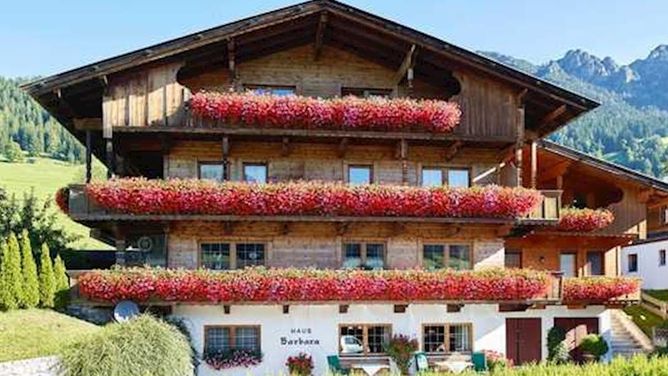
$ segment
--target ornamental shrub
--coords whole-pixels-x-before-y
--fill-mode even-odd
[[[314,365],[312,357],[305,353],[301,352],[296,356],[291,356],[287,358],[286,365],[288,368],[290,375],[301,376],[309,376],[313,373]]]
[[[548,332],[547,338],[548,356],[548,361],[555,363],[563,363],[567,362],[570,358],[569,350],[565,342],[566,336],[566,331],[562,328],[557,326],[553,326]]]
[[[23,278],[23,292],[20,304],[22,308],[33,308],[38,306],[39,302],[39,284],[37,272],[37,268],[31,246],[29,235],[27,230],[23,230],[21,236],[20,245],[22,262],[21,263]]]
[[[409,375],[409,370],[410,362],[414,352],[418,350],[419,346],[417,339],[413,338],[412,339],[405,335],[400,334],[398,335],[394,335],[385,346],[385,350],[387,354],[397,365],[402,375]]]
[[[185,337],[173,326],[149,315],[142,315],[124,323],[112,323],[84,339],[69,346],[64,349],[61,358],[61,370],[64,376],[107,376],[111,375],[126,376],[189,376],[193,374],[190,345]]]
[[[583,353],[592,355],[595,359],[599,359],[608,352],[609,348],[607,342],[601,335],[595,334],[590,334],[584,337],[583,337],[579,347]]]
[[[53,308],[55,305],[55,300],[56,284],[50,252],[47,245],[43,244],[41,248],[39,275],[40,306],[46,308]]]
[[[21,255],[19,243],[14,233],[10,233],[3,251],[2,263],[0,266],[0,278],[2,281],[2,300],[0,303],[3,310],[11,310],[19,308],[21,304],[24,300],[23,295],[23,278],[21,274]]]
[[[64,262],[60,256],[60,254],[58,254],[55,259],[53,264],[55,284],[55,308],[65,308],[69,300],[70,289],[69,283],[69,279],[66,272],[66,268]]]

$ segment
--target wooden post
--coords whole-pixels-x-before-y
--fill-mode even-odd
[[[111,179],[112,178],[114,174],[114,170],[115,166],[114,159],[113,142],[111,138],[109,138],[105,140],[106,157],[107,171],[107,179]]]
[[[229,140],[228,136],[224,136],[222,140],[222,153],[223,159],[222,157],[223,167],[223,178],[226,182],[230,180],[229,157]]]
[[[85,156],[86,170],[86,174],[85,181],[87,184],[91,182],[92,178],[92,134],[90,130],[86,130],[86,152]]]
[[[537,143],[534,139],[533,141],[532,139],[530,153],[532,154],[530,155],[531,161],[531,188],[536,189],[537,187],[537,169],[538,165],[537,156]]]
[[[124,237],[120,237],[122,238],[117,238],[115,242],[116,252],[116,264],[120,266],[125,266],[126,264],[125,252],[126,250],[126,241]]]
[[[518,143],[515,150],[515,165],[517,173],[517,187],[521,187],[523,183],[522,174],[523,149],[523,145],[522,143]]]
[[[556,189],[561,190],[563,189],[563,175],[558,175],[556,178]]]

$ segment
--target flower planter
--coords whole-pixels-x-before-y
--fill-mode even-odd
[[[562,210],[560,220],[557,228],[559,231],[576,232],[590,232],[602,229],[610,225],[614,220],[614,216],[612,212],[606,209],[586,209],[567,208]]]

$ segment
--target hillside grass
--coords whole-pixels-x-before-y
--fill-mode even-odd
[[[659,325],[663,323],[664,320],[659,316],[651,312],[644,308],[640,305],[632,305],[624,308],[624,312],[630,316],[635,324],[650,338],[652,338],[652,328]]]
[[[65,346],[99,330],[98,326],[89,323],[51,310],[31,309],[27,310],[17,310],[6,312],[0,312],[0,362],[32,358],[59,354]]]
[[[32,158],[23,163],[10,163],[0,160],[0,187],[5,189],[11,194],[16,194],[17,198],[21,198],[23,194],[34,190],[36,196],[42,200],[54,200],[54,196],[57,189],[71,183],[83,181],[84,165],[77,165],[46,158]],[[83,238],[71,245],[76,249],[112,249],[109,246],[90,237],[88,228],[73,221],[59,210],[54,202],[53,208],[57,211],[58,221],[67,231],[83,236]]]

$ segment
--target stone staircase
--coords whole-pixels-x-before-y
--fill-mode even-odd
[[[631,357],[637,354],[645,354],[651,351],[653,348],[651,341],[632,321],[622,310],[613,310],[611,313],[611,323],[612,333],[610,346],[612,351],[612,357],[620,356],[625,357]]]

